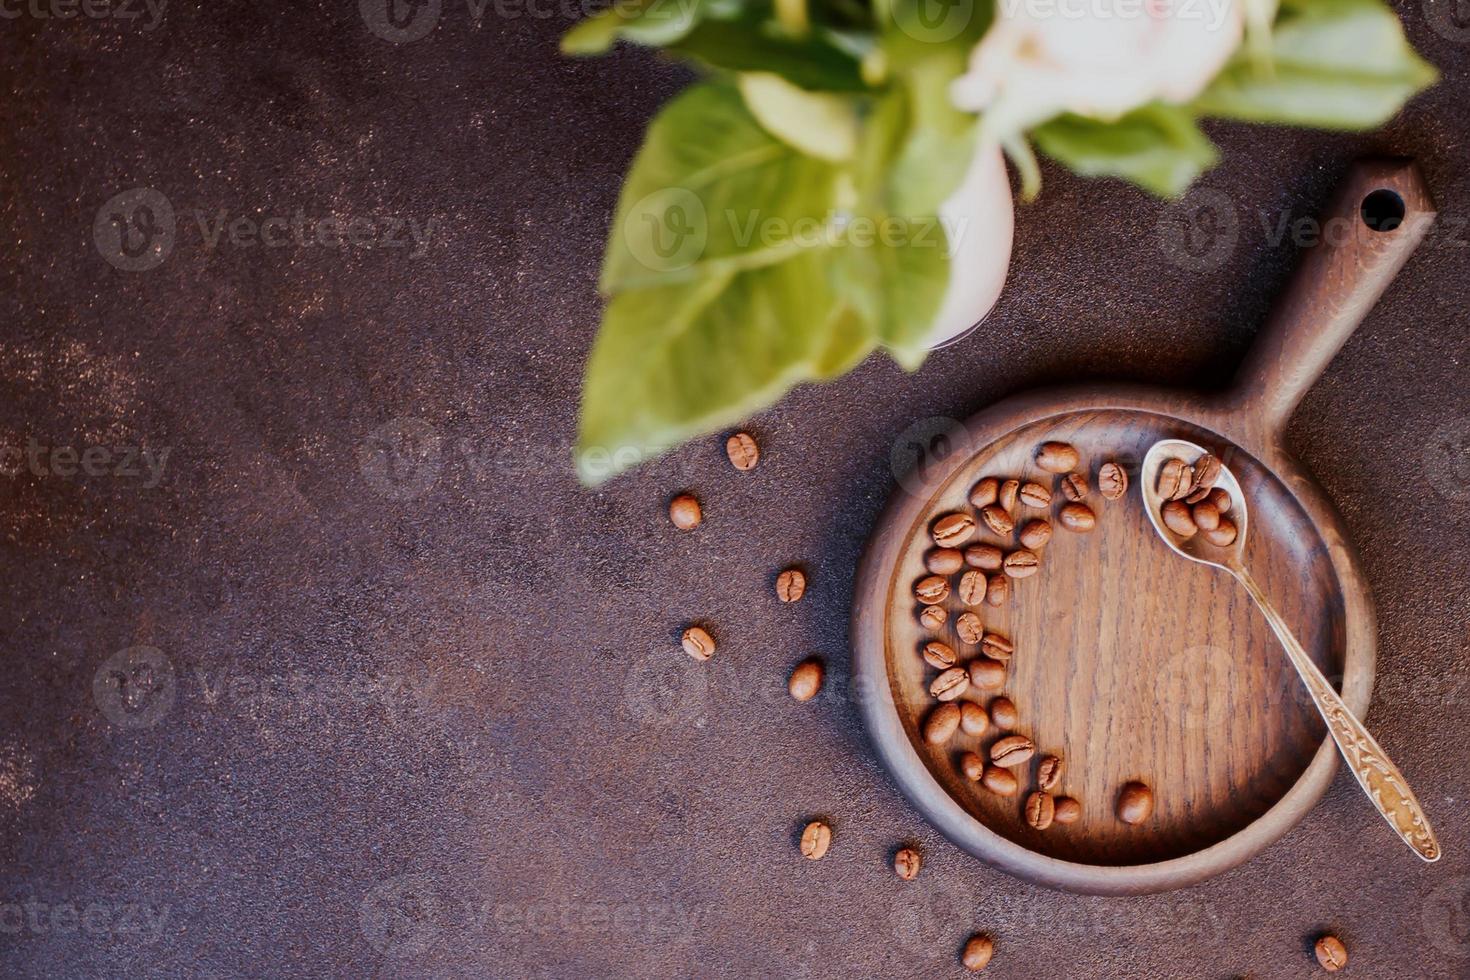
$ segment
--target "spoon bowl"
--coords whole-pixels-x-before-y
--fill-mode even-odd
[[[1148,450],[1140,469],[1140,488],[1145,504],[1147,516],[1162,540],[1175,552],[1193,561],[1232,571],[1242,565],[1248,526],[1247,502],[1238,480],[1223,461],[1215,485],[1229,493],[1233,502],[1228,516],[1237,526],[1237,535],[1230,545],[1220,546],[1210,543],[1201,533],[1186,538],[1169,529],[1162,521],[1161,508],[1166,502],[1158,492],[1159,469],[1171,458],[1180,458],[1191,464],[1208,451],[1196,444],[1182,439],[1165,439],[1157,442]]]

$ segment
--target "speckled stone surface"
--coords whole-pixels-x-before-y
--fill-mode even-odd
[[[592,492],[569,469],[578,385],[598,317],[595,270],[618,184],[650,115],[688,76],[640,51],[577,64],[557,57],[554,42],[571,18],[555,4],[443,5],[431,32],[406,44],[384,41],[351,2],[173,4],[160,18],[9,18],[0,41],[0,464],[0,641],[0,974],[17,977],[627,977],[956,976],[963,939],[976,928],[996,936],[996,977],[1313,977],[1311,938],[1330,927],[1347,941],[1357,978],[1470,977],[1468,550],[1470,539],[1469,35],[1445,0],[1400,6],[1412,38],[1446,78],[1385,130],[1367,137],[1213,125],[1224,159],[1201,186],[1226,200],[1236,228],[1206,268],[1187,268],[1161,246],[1159,228],[1194,212],[1048,168],[1042,200],[1021,210],[1011,283],[983,330],[907,375],[879,356],[836,384],[799,391],[752,423],[765,455],[750,475],[729,468],[718,440],[702,440]],[[846,635],[854,561],[894,481],[890,454],[916,421],[957,418],[1029,386],[1087,376],[1209,387],[1225,383],[1294,260],[1277,222],[1313,216],[1350,159],[1370,150],[1416,155],[1446,219],[1300,408],[1290,439],[1346,516],[1379,603],[1379,687],[1368,719],[1433,814],[1447,858],[1424,868],[1393,838],[1345,773],[1299,828],[1247,865],[1193,889],[1133,900],[1078,897],[1036,888],[986,868],[937,837],[899,795],[869,748],[848,689]],[[107,202],[133,188],[153,188],[175,211],[176,239],[155,267],[134,273],[104,259]],[[828,688],[805,706],[783,694],[789,667],[814,652],[827,659]],[[687,487],[704,499],[706,524],[682,535],[661,514],[669,495]],[[835,838],[825,861],[800,860],[795,837],[812,814],[830,818]],[[721,650],[702,666],[677,651],[686,620],[712,623]],[[291,227],[325,218],[360,219],[355,243],[329,245]],[[811,575],[801,604],[775,602],[771,576],[796,561]],[[902,841],[926,853],[918,881],[896,881],[888,863]],[[384,442],[417,451],[417,466],[386,466]]]

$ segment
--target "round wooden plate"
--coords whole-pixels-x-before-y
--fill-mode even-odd
[[[1290,829],[1321,797],[1334,775],[1338,754],[1266,622],[1229,575],[1173,556],[1150,526],[1135,479],[1147,447],[1161,438],[1185,438],[1213,450],[1237,476],[1251,508],[1246,562],[1351,709],[1361,717],[1369,704],[1376,644],[1371,596],[1332,505],[1281,446],[1281,430],[1293,409],[1423,237],[1435,212],[1415,166],[1402,161],[1360,162],[1349,174],[1324,226],[1330,231],[1309,251],[1229,393],[1206,397],[1115,384],[1036,392],[1009,399],[974,416],[944,458],[930,461],[893,497],[870,541],[859,570],[853,618],[856,675],[870,734],[907,797],[950,839],[993,865],[1040,884],[1089,893],[1129,895],[1184,886],[1238,865]],[[1015,797],[997,797],[963,776],[956,761],[964,751],[984,752],[1000,731],[929,746],[920,731],[935,702],[927,688],[936,673],[918,654],[925,640],[940,638],[968,661],[979,652],[954,635],[954,619],[966,607],[952,588],[947,625],[936,634],[921,627],[912,586],[923,576],[933,519],[956,510],[976,516],[967,492],[983,476],[1035,481],[1055,490],[1057,478],[1035,466],[1035,448],[1047,439],[1069,442],[1080,451],[1098,527],[1085,535],[1062,530],[1055,517],[1063,497],[1041,512],[1017,505],[1018,524],[1034,516],[1049,518],[1055,529],[1035,576],[1014,581],[1006,605],[973,607],[989,629],[1009,636],[1016,647],[1003,692],[1020,709],[1017,730],[1066,762],[1057,792],[1082,801],[1082,818],[1074,824],[1035,831],[1023,819],[1022,802],[1034,785],[1035,760],[1013,770],[1023,787]],[[1124,825],[1114,814],[1117,792],[1129,780],[1143,780],[1155,791],[1155,814],[1141,826]],[[1097,492],[1097,468],[1109,460],[1122,464],[1131,478],[1126,496],[1109,502]],[[981,526],[977,539],[1017,549],[1014,534],[998,538]],[[971,689],[962,697],[984,705],[995,695]]]

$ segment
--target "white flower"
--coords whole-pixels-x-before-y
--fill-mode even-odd
[[[1179,104],[1195,97],[1220,70],[1243,39],[1243,0],[999,0],[994,23],[972,53],[968,73],[954,81],[950,95],[958,108],[984,112],[984,130],[990,139],[1004,139],[1065,111],[1108,120],[1155,99]]]

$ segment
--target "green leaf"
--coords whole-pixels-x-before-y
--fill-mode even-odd
[[[673,43],[687,34],[710,6],[703,0],[649,0],[634,5],[624,0],[618,0],[613,6],[578,23],[563,36],[560,47],[563,54],[584,56],[605,53],[619,38],[648,46],[661,47]]]
[[[846,161],[853,156],[857,139],[857,116],[851,99],[831,93],[808,92],[771,73],[742,73],[737,80],[737,86],[749,110],[767,131],[808,155],[832,162]]]
[[[779,75],[799,87],[816,91],[861,92],[868,88],[861,75],[861,60],[834,35],[816,30],[799,39],[784,33],[775,21],[747,15],[738,19],[705,19],[677,41],[666,46],[670,51],[692,59],[708,67],[736,72],[766,72]]]
[[[1042,152],[1079,174],[1090,177],[1111,176],[1124,178],[1155,194],[1167,197],[1179,197],[1200,173],[1217,162],[1218,153],[1185,109],[1170,105],[1153,104],[1133,111],[1110,123],[1069,114],[1058,117],[1032,130],[1030,134]]]
[[[1283,3],[1270,40],[1270,71],[1264,69],[1243,49],[1195,102],[1194,109],[1211,116],[1349,130],[1375,127],[1392,117],[1409,98],[1438,79],[1437,71],[1412,50],[1393,11],[1376,0],[1289,0]]]

